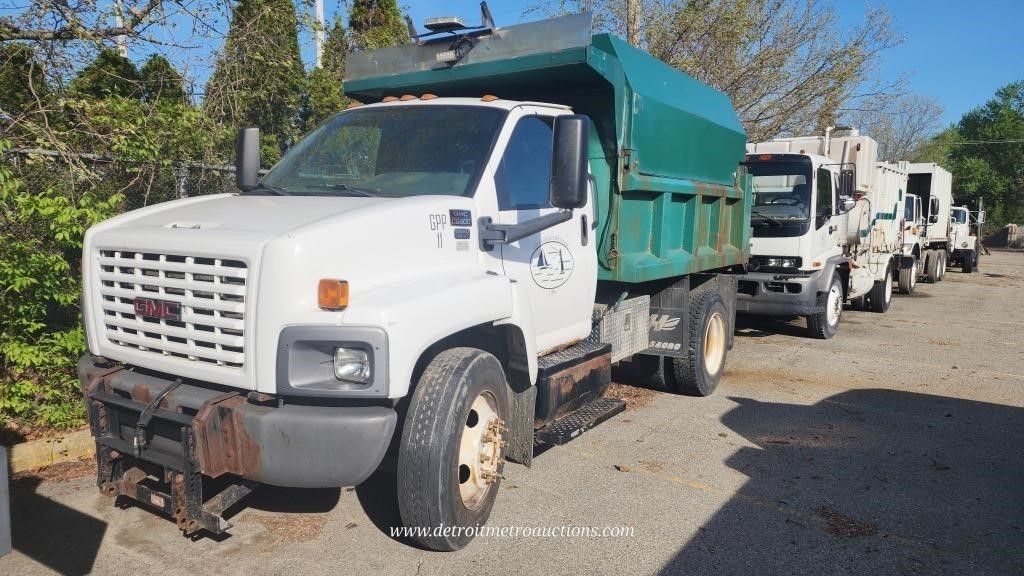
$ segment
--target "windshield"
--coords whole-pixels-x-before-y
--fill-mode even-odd
[[[264,184],[292,195],[317,195],[403,197],[419,195],[440,195],[471,196],[491,151],[494,141],[506,115],[505,110],[485,107],[449,105],[415,105],[355,109],[333,116],[294,146],[263,180]]]
[[[967,211],[960,209],[953,209],[952,212],[953,221],[959,224],[967,223]]]
[[[811,162],[750,162],[745,165],[752,176],[753,192],[753,204],[752,225],[757,226],[764,226],[771,222],[776,224],[780,221],[791,222],[808,221],[810,212],[811,200]]]

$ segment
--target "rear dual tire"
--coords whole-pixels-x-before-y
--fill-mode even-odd
[[[902,293],[909,295],[913,293],[916,287],[917,279],[919,268],[919,263],[918,259],[914,258],[913,263],[909,268],[901,268],[899,275],[899,288]]]
[[[891,264],[886,270],[885,277],[882,281],[876,281],[867,295],[867,309],[876,313],[885,313],[889,308],[891,303],[893,290],[893,276]]]
[[[685,357],[666,358],[665,367],[665,374],[668,384],[683,394],[690,396],[708,396],[713,393],[720,381],[725,365],[727,355],[729,338],[728,329],[730,325],[727,309],[721,295],[717,291],[697,289],[691,296],[689,308],[689,324],[690,328]]]

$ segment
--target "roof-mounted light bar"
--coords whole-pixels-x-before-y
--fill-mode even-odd
[[[415,41],[421,44],[426,44],[434,42],[477,37],[492,34],[496,28],[490,11],[486,1],[480,3],[481,13],[481,24],[477,26],[467,26],[461,18],[452,16],[428,18],[424,25],[429,31],[422,34],[418,33],[411,19],[407,14],[406,19],[410,37]]]

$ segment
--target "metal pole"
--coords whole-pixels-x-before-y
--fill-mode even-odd
[[[316,0],[315,5],[317,26],[316,35],[316,67],[322,67],[323,51],[323,45],[325,40],[324,15],[323,0]]]

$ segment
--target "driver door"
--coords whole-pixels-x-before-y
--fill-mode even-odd
[[[538,351],[544,351],[585,337],[590,334],[593,304],[596,288],[597,261],[592,230],[593,191],[589,190],[587,206],[574,210],[571,219],[511,244],[501,245],[501,254],[505,273],[516,281],[529,296]],[[549,203],[549,183],[551,171],[553,120],[555,114],[562,111],[541,107],[522,107],[524,113],[515,123],[494,176],[499,211],[498,219],[501,224],[516,224],[557,212]]]
[[[836,175],[825,167],[819,167],[815,174],[815,189],[814,212],[812,216],[814,229],[810,254],[813,259],[824,261],[828,256],[827,252],[834,251],[838,245],[839,227],[835,218],[835,192],[837,188]],[[809,266],[810,262],[805,262],[805,266]]]

